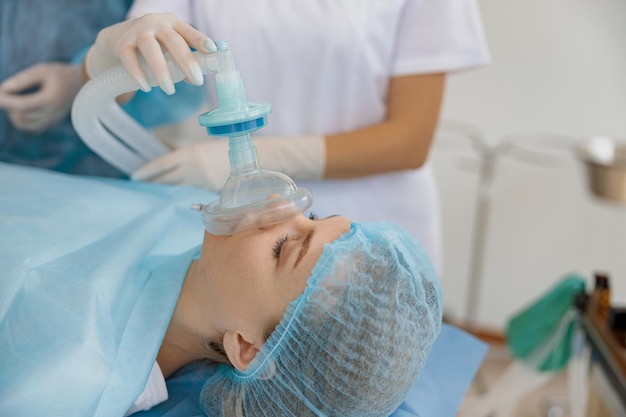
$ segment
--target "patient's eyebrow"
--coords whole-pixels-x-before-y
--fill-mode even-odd
[[[298,256],[296,260],[293,268],[295,269],[306,254],[309,248],[311,240],[315,231],[311,230],[304,239],[300,250]]]

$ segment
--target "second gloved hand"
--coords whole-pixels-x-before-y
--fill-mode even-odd
[[[72,103],[82,84],[81,70],[79,66],[74,66],[63,63],[40,63],[19,72],[4,81],[0,86],[0,108],[5,110],[14,126],[19,129],[32,132],[41,132],[51,127],[69,115]]]
[[[228,157],[228,139],[207,138],[206,140],[184,148],[180,148],[141,167],[132,174],[131,178],[135,180],[173,184],[188,185],[219,192],[230,174],[230,163]],[[263,136],[253,138],[253,142],[257,151],[260,167],[264,169],[282,172],[295,180],[316,180],[322,178],[325,172],[326,154],[325,137],[317,135],[300,135],[296,136],[267,137]]]
[[[131,180],[170,184],[187,185],[218,192],[227,180],[230,172],[230,165],[228,153],[228,139],[207,138],[205,141],[174,150],[166,155],[149,162],[132,173]]]

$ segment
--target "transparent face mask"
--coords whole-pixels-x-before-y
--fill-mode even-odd
[[[267,121],[266,116],[272,111],[268,103],[247,103],[243,83],[234,65],[230,49],[226,41],[217,41],[217,45],[220,56],[219,69],[215,77],[219,107],[198,117],[199,123],[206,128],[209,135],[214,136],[228,137],[231,173],[223,187],[219,199],[209,204],[200,204],[193,207],[202,213],[202,219],[206,229],[212,234],[223,235],[236,233],[253,228],[272,225],[281,222],[299,212],[304,212],[312,205],[312,196],[307,189],[299,189],[293,180],[283,173],[262,169],[259,165],[256,152],[250,134],[266,125]]]

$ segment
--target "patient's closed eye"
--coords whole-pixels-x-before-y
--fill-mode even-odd
[[[281,235],[281,236],[276,242],[273,248],[273,258],[278,261],[280,259],[280,255],[282,248],[284,244],[288,239],[288,235]]]

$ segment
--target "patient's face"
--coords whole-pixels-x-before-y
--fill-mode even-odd
[[[228,236],[217,236],[206,233],[201,256],[205,258],[207,267],[206,275],[211,293],[207,302],[212,319],[225,329],[247,326],[247,330],[263,332],[268,323],[278,323],[283,315],[288,304],[303,292],[312,269],[321,254],[323,245],[335,240],[350,229],[350,221],[344,217],[334,216],[323,219],[311,219],[301,214],[296,214],[286,221],[272,226],[249,230]]]

